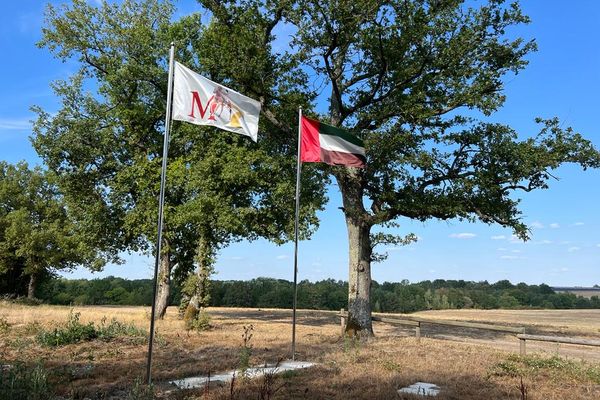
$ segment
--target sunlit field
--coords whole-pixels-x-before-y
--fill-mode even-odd
[[[213,385],[190,391],[175,390],[168,380],[204,374],[213,374],[240,367],[244,347],[250,351],[249,365],[271,363],[290,358],[291,312],[287,310],[229,309],[209,309],[211,329],[200,332],[186,332],[175,308],[171,306],[164,321],[158,321],[153,370],[155,398],[176,399],[287,399],[294,398],[317,399],[412,399],[411,395],[398,396],[397,390],[418,381],[433,382],[442,389],[439,399],[521,399],[524,388],[530,399],[600,399],[600,367],[597,348],[542,346],[533,346],[526,357],[518,357],[518,341],[511,335],[448,327],[423,326],[423,338],[418,343],[411,329],[378,323],[374,326],[376,337],[366,343],[340,338],[339,319],[334,312],[303,310],[299,312],[297,332],[297,359],[317,362],[317,367],[277,376],[274,381],[239,379],[223,387]],[[47,375],[48,390],[65,399],[153,398],[142,386],[146,363],[147,340],[140,332],[149,330],[149,307],[85,307],[27,306],[0,302],[0,361],[5,371],[21,363],[30,368],[41,367]],[[591,337],[598,336],[600,311],[451,311],[419,312],[420,317],[494,322],[524,326],[531,332],[557,333]],[[74,344],[55,345],[41,342],[42,333],[64,326],[72,315],[78,315],[80,325],[108,326],[113,318],[128,329],[118,330],[114,337],[101,337]],[[253,336],[244,343],[244,332]]]

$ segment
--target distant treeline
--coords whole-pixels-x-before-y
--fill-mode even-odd
[[[522,283],[515,285],[504,279],[495,283],[440,279],[415,283],[404,281],[397,283],[385,282],[381,284],[373,281],[372,294],[373,310],[377,312],[410,312],[433,309],[476,308],[480,309],[513,308],[547,308],[551,309],[600,308],[600,299],[596,296],[585,298],[569,293],[556,293],[547,285],[529,285]],[[38,298],[50,304],[75,305],[151,305],[152,289],[152,280],[129,280],[113,277],[100,279],[84,280],[51,279],[43,284],[37,294]],[[212,281],[210,306],[239,307],[292,308],[293,286],[289,281],[267,278],[259,278],[248,281]],[[308,309],[323,309],[336,310],[347,307],[348,282],[330,279],[316,282],[303,281],[298,284],[298,307]],[[180,290],[175,284],[171,301],[171,305],[178,305],[180,300]]]

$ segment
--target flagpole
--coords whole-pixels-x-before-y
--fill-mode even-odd
[[[302,108],[299,106],[298,133],[297,167],[295,202],[295,229],[294,236],[295,240],[294,257],[294,279],[293,288],[294,296],[293,294],[292,339],[292,360],[295,360],[296,353],[295,349],[296,329],[296,319],[297,297],[297,284],[298,262],[298,234],[299,216],[300,194],[301,159],[301,132]]]
[[[155,325],[156,303],[158,284],[157,276],[162,248],[163,214],[165,191],[166,175],[167,161],[169,142],[169,135],[171,126],[172,104],[173,75],[174,65],[174,51],[175,53],[174,43],[172,42],[170,47],[167,98],[164,138],[160,188],[158,219],[158,228],[156,252],[154,270],[154,283],[152,303],[150,329],[148,351],[147,361],[146,380],[147,384],[151,385],[151,373],[153,348]]]

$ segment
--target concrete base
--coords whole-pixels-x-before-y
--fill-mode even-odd
[[[213,382],[228,382],[232,380],[234,376],[238,378],[242,376],[252,379],[268,374],[278,374],[286,371],[290,371],[312,367],[315,363],[299,361],[284,361],[277,365],[273,364],[260,367],[249,368],[245,371],[235,370],[209,376],[203,376],[191,377],[178,380],[169,381],[170,384],[174,385],[180,389],[192,389],[204,386],[208,381]]]
[[[440,393],[441,389],[436,385],[431,383],[421,382],[417,382],[409,386],[398,390],[398,394],[404,394],[402,393],[419,395],[425,397],[430,397],[428,396],[435,397]]]

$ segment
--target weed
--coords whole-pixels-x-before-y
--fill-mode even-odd
[[[4,334],[9,332],[11,327],[11,326],[7,319],[3,317],[1,318],[0,319],[0,334]]]
[[[563,379],[567,376],[579,381],[584,381],[589,380],[600,385],[600,366],[596,365],[591,366],[584,362],[565,359],[558,356],[546,357],[535,355],[522,356],[513,354],[508,356],[506,360],[501,361],[493,366],[487,376],[537,376],[541,374],[545,374],[550,376],[557,380]]]
[[[350,359],[352,363],[356,363],[358,361],[360,348],[360,339],[354,336],[345,335],[343,344],[344,348],[344,352]]]
[[[0,399],[23,400],[43,400],[52,399],[51,393],[51,389],[48,382],[48,376],[47,372],[41,364],[30,367],[22,363],[19,363],[14,365],[0,366]]]
[[[273,395],[286,385],[286,382],[278,385],[277,369],[280,363],[279,360],[275,367],[275,368],[265,371],[260,380],[258,390],[258,398],[261,400],[270,400]]]
[[[37,342],[45,346],[53,347],[95,339],[97,335],[95,328],[92,322],[87,324],[83,324],[79,321],[80,317],[80,313],[75,313],[71,310],[68,320],[64,326],[60,328],[56,328],[51,331],[41,330],[36,337]]]
[[[141,379],[137,378],[134,383],[132,387],[128,393],[126,399],[129,400],[155,400],[155,390],[153,385],[147,385],[143,383]]]
[[[37,335],[41,330],[42,332],[43,328],[41,324],[37,321],[33,321],[26,324],[24,328],[24,333],[28,335]]]
[[[401,368],[400,364],[388,359],[384,359],[386,360],[381,360],[381,366],[386,370],[392,372],[400,372]]]
[[[97,335],[99,339],[108,341],[117,337],[123,336],[136,337],[146,337],[146,331],[137,327],[133,324],[120,322],[113,318],[108,325],[106,322],[108,320],[104,317],[103,317],[100,325],[97,329]]]
[[[518,386],[519,391],[521,396],[521,400],[527,400],[528,398],[528,391],[527,387],[524,383],[523,381],[523,377],[520,377],[520,383]]]
[[[251,340],[253,336],[253,331],[254,327],[251,323],[250,325],[244,325],[243,328],[244,331],[242,335],[242,345],[239,352],[239,362],[238,366],[244,376],[247,370],[250,366],[250,358],[252,354],[253,344],[252,346]]]
[[[107,325],[105,316],[102,320],[101,324],[97,327],[91,322],[84,324],[80,322],[80,313],[71,311],[67,321],[64,325],[49,331],[43,329],[37,334],[36,339],[39,344],[50,347],[54,347],[98,339],[108,341],[120,336],[145,337],[145,332],[134,325],[122,323],[114,319]]]
[[[202,309],[196,318],[186,321],[186,327],[188,330],[203,331],[209,330],[211,328],[210,321],[210,317],[208,313],[203,309]]]

